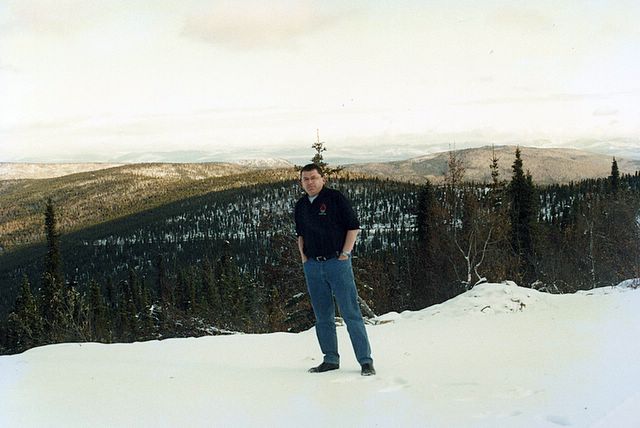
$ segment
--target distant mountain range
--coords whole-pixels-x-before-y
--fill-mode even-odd
[[[286,160],[269,158],[261,159],[250,159],[233,162],[188,162],[180,163],[157,160],[156,156],[137,156],[135,161],[129,161],[121,163],[0,163],[0,180],[35,179],[43,179],[60,177],[73,174],[95,171],[123,166],[140,165],[147,165],[147,171],[153,170],[159,175],[161,169],[165,169],[172,174],[182,173],[204,177],[214,177],[245,172],[249,169],[263,169],[290,168],[294,166]]]
[[[216,177],[264,169],[288,169],[294,166],[291,162],[280,158],[261,158],[230,162],[166,162],[165,159],[175,159],[175,152],[163,153],[159,152],[120,158],[118,163],[0,163],[0,180],[33,179],[55,178],[78,173],[94,171],[111,168],[137,165],[138,173],[142,170],[157,176],[182,174],[194,179]],[[539,184],[566,183],[588,178],[606,177],[610,174],[612,157],[597,153],[573,149],[520,147],[525,170],[530,171],[535,182]],[[420,183],[428,179],[435,183],[442,182],[447,168],[449,152],[446,151],[399,161],[345,164],[345,170],[353,173]],[[516,146],[483,147],[458,150],[457,154],[465,166],[465,181],[486,182],[490,180],[490,165],[493,153],[498,157],[501,177],[507,181],[511,176],[511,169],[515,156]],[[621,173],[633,173],[640,170],[640,160],[628,158],[616,158]],[[187,152],[185,158],[194,159],[194,152]],[[209,159],[204,152],[199,159]]]
[[[572,149],[520,147],[524,169],[530,172],[535,183],[540,184],[565,183],[590,178],[605,177],[610,175],[613,158],[605,155]],[[450,152],[442,152],[406,160],[377,163],[349,164],[345,167],[348,171],[397,180],[423,182],[428,179],[436,183],[442,182],[447,169]],[[499,160],[499,167],[501,178],[507,180],[511,178],[516,146],[483,147],[459,150],[455,152],[465,167],[465,181],[487,182],[491,180],[489,167],[494,153]],[[635,160],[616,158],[620,173],[633,173],[640,170],[640,160]]]
[[[67,175],[121,166],[123,164],[99,163],[0,163],[0,180],[33,179],[42,179],[59,177]]]
[[[297,174],[290,162],[280,159],[258,159],[232,163],[156,163],[110,164],[91,163],[79,164],[44,164],[0,163],[0,252],[42,239],[41,217],[47,199],[51,198],[60,209],[59,228],[64,233],[160,207],[181,200],[218,191],[284,180],[297,180]],[[612,158],[605,155],[569,149],[521,147],[524,168],[531,173],[535,183],[543,184],[576,182],[588,178],[606,177],[610,175]],[[442,152],[401,161],[345,165],[345,171],[353,176],[378,177],[399,181],[422,183],[428,179],[435,183],[441,183],[447,168],[449,152]],[[457,155],[465,165],[465,181],[490,182],[490,165],[493,152],[498,157],[501,179],[510,181],[516,146],[499,146],[458,150]],[[616,159],[622,174],[640,172],[640,160]]]

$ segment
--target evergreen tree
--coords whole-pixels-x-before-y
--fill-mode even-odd
[[[60,285],[64,283],[62,271],[62,267],[59,240],[59,235],[57,229],[57,222],[55,210],[52,200],[49,198],[47,201],[45,211],[45,233],[47,245],[47,252],[45,258],[45,272],[51,275],[56,284]]]
[[[230,245],[229,241],[225,241],[223,245],[223,253],[216,262],[215,273],[216,271],[216,286],[220,293],[221,309],[221,318],[227,324],[223,327],[231,327],[233,316],[236,311],[234,304],[236,289],[238,285],[236,280],[237,272],[237,268],[230,253]]]
[[[324,161],[323,154],[326,150],[325,143],[320,141],[319,134],[319,130],[317,130],[317,138],[316,142],[312,144],[312,147],[315,151],[315,153],[311,160],[311,162],[319,166],[327,178],[335,175],[344,169],[340,166],[332,168],[329,168],[327,163]]]
[[[129,284],[125,279],[118,282],[117,291],[117,310],[115,316],[117,329],[116,329],[118,340],[122,342],[131,342],[135,339],[136,335],[135,309],[131,298],[131,294],[129,290]]]
[[[266,261],[262,270],[262,282],[264,283],[266,322],[270,331],[289,331],[296,332],[305,330],[314,325],[314,317],[310,302],[307,296],[305,281],[300,264],[300,258],[295,235],[284,229],[280,224],[284,223],[283,217],[266,210],[261,213],[259,230],[272,233],[268,246],[265,250],[264,257]]]
[[[534,223],[537,217],[535,199],[535,190],[533,184],[531,175],[524,173],[520,149],[516,148],[515,159],[512,166],[513,174],[509,189],[511,198],[510,211],[511,233],[511,245],[515,255],[519,258],[517,276],[519,280],[524,281],[523,285],[531,282],[535,279],[534,264],[534,254],[533,233]]]
[[[325,161],[324,163],[323,154],[321,154],[327,150],[324,146],[325,142],[320,142],[319,134],[319,130],[317,130],[317,141],[311,145],[315,152],[315,153],[311,160],[311,162],[319,166],[323,172],[326,170],[327,164]]]
[[[178,273],[176,290],[177,298],[177,305],[179,309],[185,313],[190,314],[192,313],[195,307],[196,295],[195,285],[191,277],[185,269],[180,269]]]
[[[499,159],[496,155],[492,146],[492,158],[489,166],[492,179],[491,186],[484,204],[488,216],[485,227],[491,230],[491,244],[487,248],[487,256],[485,262],[485,275],[489,281],[499,281],[503,280],[509,276],[507,266],[513,264],[513,252],[509,250],[510,234],[510,226],[508,208],[504,202],[506,198],[506,182],[500,178]]]
[[[37,307],[37,303],[32,293],[30,284],[28,279],[25,275],[22,282],[19,293],[14,306],[14,310],[10,314],[7,321],[7,339],[9,351],[18,353],[40,344],[42,337],[42,320]]]
[[[427,246],[434,233],[432,223],[435,215],[434,210],[436,202],[436,198],[433,186],[428,179],[427,182],[419,189],[417,197],[417,205],[415,221],[415,228],[417,237],[419,242],[423,242]]]
[[[157,315],[153,314],[158,318],[159,329],[162,336],[167,336],[171,337],[173,330],[171,323],[171,318],[175,310],[175,299],[174,288],[169,279],[165,266],[164,258],[162,254],[158,254],[155,261],[156,275],[156,289],[158,292],[160,300],[160,307]]]
[[[66,327],[64,338],[65,341],[86,341],[90,340],[89,316],[89,312],[85,297],[78,291],[79,285],[75,279],[67,283],[63,291],[64,322]]]
[[[221,303],[221,299],[215,278],[215,274],[209,258],[207,256],[202,263],[200,272],[201,282],[201,288],[204,294],[204,299],[203,306],[206,308],[205,313],[209,319],[215,323],[220,320]]]
[[[152,300],[150,291],[146,284],[146,281],[142,280],[140,284],[141,306],[138,310],[139,314],[139,339],[143,340],[154,338],[155,325],[154,310],[155,306],[151,304]]]
[[[45,211],[45,232],[47,244],[47,252],[45,258],[45,268],[42,278],[41,301],[40,305],[41,313],[44,325],[44,335],[46,342],[53,343],[61,341],[65,336],[68,327],[67,323],[68,319],[66,308],[64,282],[62,273],[61,260],[59,245],[59,237],[56,227],[56,220],[55,209],[51,200],[52,199],[48,199]]]
[[[415,221],[415,228],[417,248],[417,259],[413,265],[415,272],[413,281],[409,291],[410,296],[410,300],[413,304],[411,309],[421,309],[425,307],[433,296],[430,296],[430,290],[434,285],[434,268],[436,263],[434,259],[434,243],[437,242],[436,233],[436,199],[433,187],[428,180],[425,185],[420,188],[417,197],[417,205]]]
[[[141,290],[138,277],[134,269],[130,268],[128,272],[128,280],[120,282],[119,293],[119,316],[122,327],[123,337],[125,341],[132,341],[140,338],[140,321],[139,314],[141,310],[142,303]]]
[[[500,185],[500,178],[499,163],[498,165],[499,159],[495,152],[494,146],[492,144],[492,155],[490,167],[490,173],[492,180],[492,188],[497,189]]]
[[[408,237],[394,236],[391,242],[396,243],[398,250],[393,251],[389,248],[383,261],[390,285],[389,295],[394,310],[418,310],[430,305],[443,302],[452,295],[451,288],[455,278],[452,261],[454,246],[451,238],[452,230],[451,218],[452,214],[451,205],[444,200],[456,193],[449,189],[437,188],[428,183],[417,191],[416,215],[413,240]],[[399,245],[402,239],[406,244]]]
[[[158,254],[156,258],[156,262],[155,266],[156,270],[156,288],[158,291],[163,308],[173,306],[175,301],[173,288],[167,275],[164,258],[162,254]]]
[[[140,312],[144,309],[145,305],[143,291],[143,287],[141,283],[140,279],[134,268],[130,267],[128,273],[128,290],[130,299],[133,304],[134,310],[136,314]]]
[[[620,186],[620,175],[616,159],[614,156],[613,159],[611,169],[611,174],[609,178],[611,192],[615,194],[617,194],[618,191]]]
[[[110,342],[108,321],[106,304],[99,285],[95,280],[92,280],[89,285],[89,317],[91,335],[91,339],[95,341],[106,343]]]

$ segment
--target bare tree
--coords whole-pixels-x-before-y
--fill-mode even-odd
[[[472,288],[474,284],[486,279],[479,273],[479,269],[485,260],[489,246],[492,244],[492,235],[494,227],[491,215],[485,208],[481,207],[475,195],[470,191],[465,191],[463,200],[464,206],[462,224],[462,236],[453,240],[456,247],[461,254],[465,262],[466,272],[466,280],[463,280],[466,290]],[[474,274],[477,279],[474,282]]]

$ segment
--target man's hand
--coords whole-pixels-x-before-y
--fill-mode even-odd
[[[299,252],[301,256],[302,263],[304,264],[308,259],[304,252],[304,240],[302,236],[299,236],[297,240]]]

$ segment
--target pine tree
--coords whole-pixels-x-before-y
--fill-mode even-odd
[[[162,254],[158,254],[155,261],[156,275],[156,289],[158,292],[160,299],[160,309],[157,315],[159,328],[161,335],[171,335],[173,331],[173,327],[171,325],[171,318],[175,311],[175,299],[174,288],[169,279],[165,266],[164,258]]]
[[[323,172],[324,175],[328,178],[335,175],[344,169],[344,168],[340,166],[332,168],[329,168],[327,163],[324,161],[323,154],[326,150],[325,143],[320,141],[319,130],[317,130],[317,138],[316,142],[312,144],[312,147],[315,151],[315,153],[311,160],[311,162],[319,166]]]
[[[262,270],[262,281],[265,285],[264,289],[266,310],[265,321],[270,331],[302,331],[311,327],[314,322],[314,315],[307,295],[305,282],[300,263],[299,253],[295,236],[280,226],[284,219],[270,211],[261,212],[259,230],[272,233],[264,255],[266,262]]]
[[[489,166],[492,180],[491,187],[486,199],[485,206],[488,215],[486,227],[492,231],[491,235],[492,245],[487,247],[487,256],[485,262],[486,267],[485,272],[486,277],[491,281],[498,281],[502,280],[508,276],[506,266],[510,265],[514,254],[509,250],[510,232],[509,214],[507,211],[507,204],[504,203],[506,198],[506,182],[500,178],[499,160],[492,145],[492,155],[491,162]]]
[[[141,288],[138,277],[134,269],[130,268],[128,272],[128,280],[120,282],[119,293],[119,316],[122,327],[122,332],[126,341],[132,341],[140,338],[141,329],[139,313],[142,311],[142,303]]]
[[[451,239],[450,218],[451,210],[444,207],[442,201],[445,197],[442,189],[438,189],[428,183],[418,190],[416,207],[415,244],[398,245],[402,252],[388,249],[384,253],[383,262],[386,275],[385,281],[389,281],[388,297],[394,310],[402,310],[406,309],[417,310],[433,304],[440,303],[451,297],[450,285],[455,279],[451,260],[455,249]],[[400,236],[390,236],[390,242],[400,243]],[[407,236],[404,241],[409,241]]]
[[[92,280],[89,285],[89,317],[91,336],[92,340],[100,342],[110,342],[107,314],[107,309],[104,298],[101,291],[100,286],[95,280]]]
[[[217,287],[214,270],[207,256],[202,263],[200,271],[201,283],[201,288],[204,294],[204,300],[203,305],[206,309],[205,310],[208,319],[215,323],[219,321],[221,308],[221,299],[218,287]]]
[[[85,297],[78,291],[79,285],[75,279],[67,283],[63,290],[64,321],[66,328],[64,336],[64,341],[88,341],[90,338],[89,317],[88,308]]]
[[[130,298],[132,302],[135,309],[136,314],[142,312],[145,306],[143,291],[143,287],[141,283],[140,279],[138,275],[134,269],[130,267],[128,273],[128,284],[129,286],[128,291],[130,294]]]
[[[47,251],[45,259],[45,271],[51,275],[56,284],[62,285],[64,282],[62,271],[62,267],[59,240],[59,235],[57,229],[57,223],[55,209],[52,201],[49,197],[47,201],[45,211],[45,233],[47,245]]]
[[[22,281],[19,293],[14,306],[14,310],[10,314],[7,321],[7,339],[9,350],[18,353],[40,344],[42,339],[42,319],[38,310],[36,301],[32,293],[30,284],[28,278],[25,276]]]
[[[139,339],[144,340],[154,338],[155,324],[154,314],[153,311],[155,306],[151,305],[152,300],[149,288],[147,287],[146,283],[143,279],[140,283],[141,305],[139,309],[140,318],[139,321]]]
[[[117,291],[117,309],[116,314],[117,334],[119,341],[126,342],[131,342],[135,339],[136,335],[135,310],[129,289],[129,284],[125,279],[118,282]]]
[[[68,326],[67,324],[68,318],[66,309],[64,283],[61,265],[61,259],[59,245],[59,237],[56,227],[56,221],[55,210],[51,199],[48,199],[45,212],[45,232],[47,244],[47,252],[45,258],[45,268],[42,278],[42,287],[40,308],[45,330],[44,336],[47,342],[53,343],[61,341],[65,337]]]
[[[328,164],[323,160],[323,154],[321,154],[327,150],[324,146],[325,142],[320,142],[319,134],[319,130],[317,130],[317,141],[311,145],[314,150],[315,150],[315,154],[311,160],[311,162],[319,166],[324,172]]]
[[[234,303],[235,297],[235,289],[237,285],[235,279],[236,271],[232,256],[230,254],[230,244],[228,240],[223,243],[223,253],[218,259],[215,266],[216,278],[216,287],[219,291],[220,295],[221,311],[221,321],[225,327],[230,327],[233,322],[232,318],[235,313]]]
[[[176,289],[177,299],[177,305],[179,309],[185,313],[190,314],[192,313],[195,306],[196,294],[195,285],[190,275],[183,269],[179,269],[178,273]]]
[[[611,174],[609,178],[611,192],[615,194],[617,194],[620,186],[620,175],[616,159],[614,156],[613,159],[611,169]]]
[[[418,192],[417,201],[416,220],[415,228],[418,240],[425,243],[425,246],[428,246],[429,241],[432,237],[433,232],[432,225],[434,214],[434,208],[436,201],[435,193],[432,185],[428,179],[424,186],[422,186]]]
[[[425,185],[418,191],[415,224],[417,250],[416,255],[417,260],[413,264],[415,273],[409,290],[410,300],[413,304],[411,309],[421,309],[427,306],[430,298],[432,298],[430,291],[433,286],[433,272],[435,265],[433,248],[437,238],[435,237],[436,231],[435,225],[436,221],[436,215],[435,211],[436,199],[433,187],[428,180]]]
[[[512,167],[513,174],[509,189],[511,198],[510,212],[511,232],[511,245],[514,252],[519,259],[517,277],[526,283],[530,283],[535,278],[534,264],[533,228],[536,220],[535,199],[535,190],[533,184],[531,175],[524,173],[520,149],[518,147],[515,153],[515,160]]]
[[[155,266],[156,270],[156,288],[158,291],[160,297],[160,301],[163,307],[169,307],[173,306],[175,302],[174,291],[168,278],[165,266],[164,258],[162,254],[158,254],[156,258],[156,262]]]
[[[500,185],[500,178],[499,163],[498,165],[499,159],[495,152],[494,146],[492,144],[492,155],[490,167],[492,182],[492,187],[495,191]]]
[[[458,236],[458,222],[460,218],[459,206],[460,198],[460,192],[465,172],[464,163],[455,150],[449,151],[448,168],[445,177],[445,205],[448,212],[447,219],[453,240],[457,242]]]

